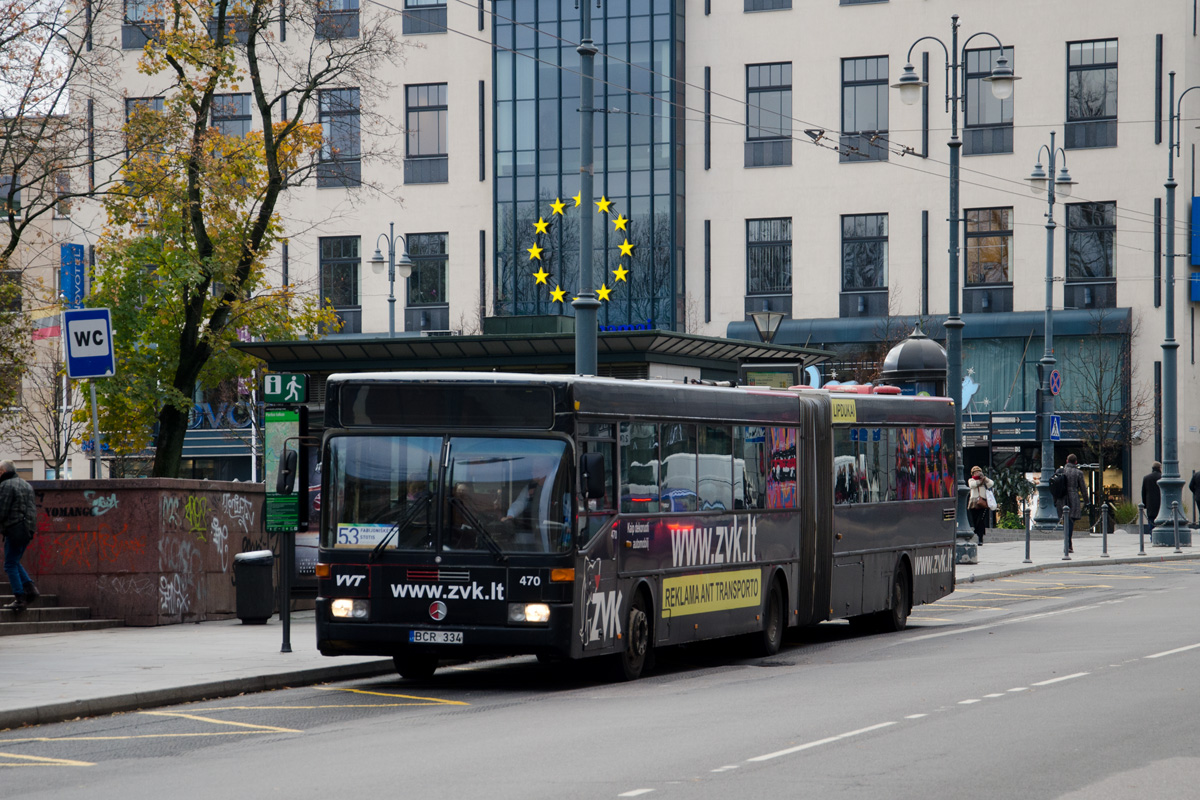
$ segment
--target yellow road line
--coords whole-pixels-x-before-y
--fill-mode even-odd
[[[937,605],[940,608],[956,608],[976,610],[1004,610],[1000,607],[979,606],[971,605],[964,605],[942,602],[938,602]]]
[[[65,742],[116,741],[167,738],[193,738],[246,735],[260,735],[274,731],[263,730],[178,733],[123,735],[99,736],[53,737],[32,737],[21,739],[6,739],[1,741],[6,744],[13,743],[44,743]]]
[[[260,731],[287,733],[303,733],[302,730],[293,729],[239,722],[229,721],[178,712],[162,711],[151,711],[149,712],[138,712],[145,715],[170,717],[210,723],[218,725],[226,725],[254,729]]]
[[[327,691],[340,691],[361,694],[424,701],[432,705],[442,704],[447,705],[455,705],[466,706],[471,704],[466,702],[435,698],[426,698],[408,695],[348,688],[340,687],[318,686],[317,689]]]
[[[316,710],[337,709],[414,707],[436,705],[440,702],[424,701],[423,702],[401,703],[367,703],[355,704],[351,703],[339,704],[299,705],[264,706],[229,706],[210,708],[207,712],[232,711],[262,711],[285,710]]]
[[[43,767],[47,766],[74,767],[96,766],[94,763],[81,761],[34,756],[0,752],[0,758],[9,758],[27,761],[33,763],[8,763],[0,762],[0,767]]]

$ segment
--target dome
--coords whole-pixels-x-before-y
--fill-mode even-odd
[[[891,349],[884,360],[880,378],[887,383],[918,380],[934,380],[945,382],[948,366],[946,350],[936,342],[928,338],[918,326],[909,337]]]

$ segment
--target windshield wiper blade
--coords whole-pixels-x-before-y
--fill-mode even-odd
[[[430,504],[432,497],[431,492],[425,491],[416,498],[406,509],[389,531],[385,538],[376,545],[368,558],[369,562],[376,562],[382,552],[394,537],[398,537],[413,523],[420,512]]]
[[[491,551],[498,563],[505,563],[507,558],[499,544],[474,513],[465,503],[458,498],[452,496],[449,501],[452,506],[459,510],[472,528],[479,534],[487,548]]]

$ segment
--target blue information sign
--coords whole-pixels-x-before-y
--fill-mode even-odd
[[[84,256],[84,246],[80,244],[62,244],[60,250],[60,284],[63,302],[65,307],[71,309],[78,309],[83,307],[86,270]]]
[[[63,334],[65,338],[68,376],[75,379],[113,376],[116,369],[113,350],[111,317],[109,309],[69,309],[63,311]]]

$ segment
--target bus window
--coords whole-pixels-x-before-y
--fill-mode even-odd
[[[661,451],[660,510],[666,512],[687,512],[697,510],[697,486],[696,425],[677,423],[663,423],[661,427]]]
[[[732,439],[730,429],[722,427],[700,426],[698,443],[699,451],[698,477],[699,489],[699,510],[733,510],[733,468]]]
[[[860,462],[858,435],[858,431],[844,428],[835,428],[833,432],[834,448],[834,504],[860,503],[865,501],[865,475]]]
[[[766,483],[767,508],[797,508],[796,488],[797,484],[797,430],[793,428],[767,428],[767,447],[770,460]]]
[[[585,517],[586,525],[581,525],[581,545],[585,544],[604,526],[615,511],[616,502],[613,487],[616,441],[582,440],[581,446],[584,453],[601,453],[604,460],[604,474],[605,494],[604,498],[581,499],[581,512]],[[609,428],[610,434],[613,426],[603,426]]]
[[[392,534],[391,545],[407,549],[428,549],[433,545],[430,527],[433,506],[432,497],[437,487],[438,462],[442,444],[441,437],[339,437],[331,440],[328,455],[331,472],[330,523],[325,532],[325,547],[373,547],[399,526],[404,526],[398,536]]]
[[[735,509],[765,509],[767,463],[766,438],[766,429],[762,427],[746,426],[734,427]]]
[[[653,423],[635,423],[621,422],[620,427],[620,471],[621,491],[620,495],[621,511],[625,513],[649,513],[658,511],[658,482],[659,466],[657,425]]]
[[[862,502],[884,502],[895,499],[895,487],[894,464],[888,429],[875,428],[871,429],[860,429],[859,458],[865,484]]]

